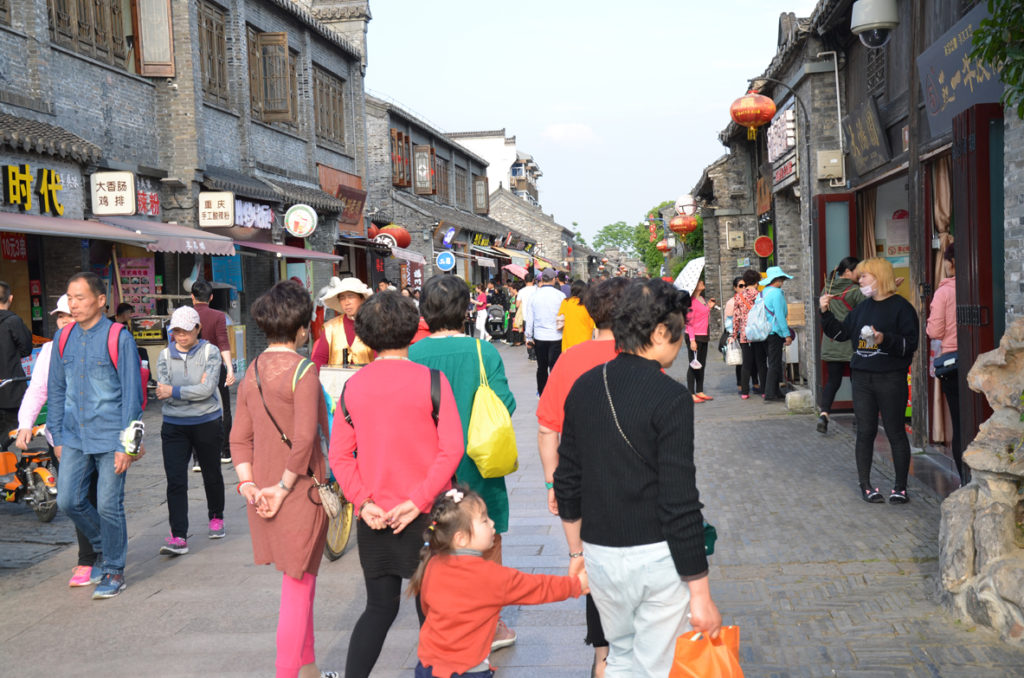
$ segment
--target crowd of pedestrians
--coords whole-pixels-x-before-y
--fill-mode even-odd
[[[269,343],[240,380],[233,419],[228,389],[235,381],[222,313],[210,308],[211,286],[200,278],[191,287],[193,305],[176,308],[168,321],[169,344],[159,352],[154,387],[163,412],[161,435],[170,533],[159,552],[173,557],[188,553],[188,464],[194,456],[203,473],[209,539],[225,537],[223,461],[228,453],[239,480],[234,490],[245,499],[255,564],[273,564],[282,574],[275,663],[277,676],[337,676],[317,666],[313,622],[316,581],[329,523],[316,489],[333,476],[354,508],[367,605],[352,631],[344,674],[351,678],[370,676],[398,610],[405,579],[421,624],[416,677],[491,676],[490,654],[518,639],[501,614],[504,606],[549,602],[586,594],[587,643],[594,647],[594,676],[667,676],[676,637],[692,627],[716,637],[722,618],[711,596],[693,449],[695,405],[712,399],[703,385],[715,299],[707,297],[703,275],[690,295],[661,280],[570,281],[549,268],[517,285],[469,286],[457,276],[435,275],[419,290],[370,289],[356,278],[333,278],[317,299],[336,314],[311,342],[314,301],[301,283],[283,280],[253,302],[249,313]],[[97,584],[92,597],[111,598],[125,590],[127,535],[124,511],[125,471],[146,452],[121,438],[141,416],[145,395],[139,355],[131,333],[105,316],[106,289],[92,272],[73,275],[54,311],[59,333],[43,350],[26,397],[0,403],[0,415],[17,423],[21,448],[43,403],[49,404],[47,433],[59,461],[58,500],[79,534],[79,561],[69,585]],[[897,471],[888,502],[906,503],[909,448],[903,427],[907,370],[918,340],[917,315],[897,292],[892,267],[886,260],[845,258],[828,277],[819,298],[826,375],[817,430],[826,433],[839,384],[849,370],[857,425],[856,465],[861,498],[873,504],[886,499],[871,482],[872,448],[881,414]],[[536,360],[537,438],[549,512],[559,517],[565,532],[568,577],[528,575],[502,565],[502,536],[509,530],[509,498],[505,477],[485,477],[466,451],[477,390],[485,380],[510,416],[517,404],[488,325],[488,308],[504,309],[502,333],[513,346],[519,337]],[[735,279],[723,312],[727,336],[742,348],[735,375],[740,399],[760,390],[765,401],[782,398],[783,349],[793,341],[783,284],[792,277],[775,265],[763,275],[750,269]],[[956,352],[952,247],[926,330],[946,354]],[[11,357],[25,355],[25,337],[10,317],[10,289],[0,282],[0,337],[4,371],[15,372]],[[358,367],[339,394],[325,394],[317,373],[321,368]],[[665,374],[686,345],[689,362],[686,387]],[[956,379],[947,379],[942,386],[955,412]],[[759,314],[768,323],[761,337],[747,334]],[[402,426],[393,425],[394,410],[402,411]]]

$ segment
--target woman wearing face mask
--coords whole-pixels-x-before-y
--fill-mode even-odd
[[[816,429],[820,433],[826,433],[830,419],[830,412],[836,394],[842,383],[844,369],[849,366],[853,351],[849,341],[836,341],[825,335],[822,339],[821,358],[824,364],[827,380],[822,393],[821,410]],[[854,257],[846,257],[840,261],[822,290],[822,295],[830,295],[829,309],[837,320],[842,322],[852,309],[866,298],[860,291],[856,270],[859,260]]]
[[[873,258],[861,262],[855,269],[859,277],[860,291],[866,299],[852,310],[841,323],[829,308],[834,295],[824,294],[819,298],[824,334],[835,341],[850,341],[853,349],[851,364],[854,411],[857,425],[856,458],[861,498],[870,503],[881,503],[884,499],[878,488],[871,487],[870,476],[874,442],[880,413],[890,444],[896,475],[888,503],[903,504],[909,500],[906,488],[910,459],[910,448],[904,428],[904,415],[907,398],[907,372],[918,343],[919,325],[916,313],[908,301],[896,294],[896,285],[892,265],[884,258]]]

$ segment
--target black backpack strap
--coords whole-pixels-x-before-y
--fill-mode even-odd
[[[340,408],[346,422],[350,427],[354,428],[354,424],[345,404],[345,391],[347,387],[347,380],[339,397],[338,405]]]
[[[441,392],[440,385],[441,385],[440,378],[441,374],[439,370],[432,368],[430,370],[430,391],[432,406],[432,418],[436,428],[438,424]]]
[[[256,382],[261,401],[268,416],[271,420],[280,435],[282,441],[291,449],[292,443],[280,426],[267,406],[262,389],[258,366],[258,357],[253,363],[253,369]]]

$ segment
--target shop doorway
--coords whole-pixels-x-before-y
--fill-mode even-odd
[[[953,117],[952,161],[953,165],[953,231],[956,253],[957,332],[961,429],[964,442],[969,443],[976,435],[980,426],[992,413],[984,396],[969,390],[965,377],[979,355],[995,348],[1004,331],[1005,319],[1003,199],[1003,110],[999,104],[978,104]]]
[[[856,199],[853,193],[825,194],[816,196],[818,221],[818,243],[816,275],[817,286],[824,290],[828,290],[828,277],[842,259],[857,254]],[[844,378],[831,409],[832,412],[852,411],[852,393],[848,366],[844,372]],[[817,366],[817,378],[820,390],[824,388],[828,376],[820,361],[820,342],[817,342],[818,355]],[[820,321],[815,313],[817,330],[820,336]]]

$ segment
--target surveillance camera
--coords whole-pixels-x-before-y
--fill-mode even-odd
[[[896,0],[858,0],[853,4],[851,18],[851,30],[853,34],[858,35],[863,45],[870,49],[883,47],[889,40],[893,29],[898,25],[899,21]]]

